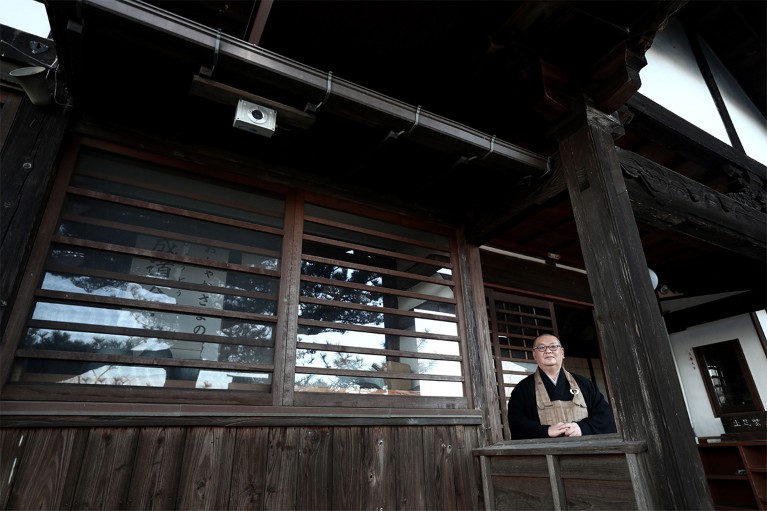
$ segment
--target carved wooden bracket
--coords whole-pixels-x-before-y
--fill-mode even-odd
[[[722,194],[695,181],[629,151],[618,149],[621,167],[627,177],[626,184],[635,214],[639,219],[662,228],[671,226],[680,232],[717,246],[751,257],[756,260],[764,260],[767,246],[767,215],[764,208],[765,195],[764,190],[746,189],[742,192]]]

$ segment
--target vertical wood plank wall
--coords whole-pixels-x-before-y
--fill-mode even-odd
[[[5,509],[213,510],[236,509],[263,509],[336,510],[483,509],[479,463],[471,450],[479,446],[478,426],[443,426],[248,427],[5,428],[0,430],[0,506]]]

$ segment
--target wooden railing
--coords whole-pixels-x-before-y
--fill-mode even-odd
[[[603,509],[607,510],[624,509],[649,509],[649,504],[645,489],[636,479],[639,455],[647,449],[644,441],[624,441],[617,435],[601,435],[593,437],[506,441],[490,446],[474,449],[472,453],[480,458],[486,510],[532,510]]]

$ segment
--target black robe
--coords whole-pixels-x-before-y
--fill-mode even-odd
[[[538,413],[535,392],[534,373],[519,382],[513,390],[508,403],[508,417],[512,439],[548,438],[548,425],[541,425]],[[592,381],[582,376],[571,373],[581,391],[587,406],[588,414],[587,418],[577,422],[583,435],[614,433],[617,431],[611,407],[600,391]],[[573,399],[569,384],[561,368],[556,387],[548,376],[541,371],[541,378],[551,400],[569,401]]]

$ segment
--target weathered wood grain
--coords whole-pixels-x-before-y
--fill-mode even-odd
[[[648,451],[638,457],[641,477],[640,484],[651,490],[654,508],[712,509],[705,478],[695,447],[694,436],[688,417],[678,411],[686,409],[681,387],[675,371],[668,335],[647,275],[647,263],[610,129],[614,122],[584,104],[584,109],[572,132],[564,134],[559,146],[595,308],[595,321],[606,367],[616,369],[609,374],[619,429],[626,440],[647,440]],[[682,466],[680,458],[690,461]]]
[[[481,439],[476,427],[433,426],[257,427],[227,427],[1,428],[0,434],[1,503],[3,509],[50,509],[73,510],[101,509],[152,510],[240,510],[291,509],[313,511],[334,509],[369,510],[479,509],[482,498],[478,456],[471,455]]]
[[[271,428],[269,432],[268,449],[266,454],[267,468],[265,483],[266,490],[265,503],[265,509],[295,509],[296,495],[296,487],[300,483],[297,478],[298,468],[297,463],[300,428],[290,428]]]
[[[178,488],[180,470],[186,433],[186,429],[180,428],[144,428],[140,430],[133,467],[133,474],[126,502],[125,509],[140,511],[162,511],[175,509],[175,500]]]
[[[200,428],[190,430],[187,435],[182,462],[181,477],[179,481],[179,489],[176,503],[177,509],[214,510],[226,509],[228,505],[229,483],[231,477],[235,430],[228,428]]]
[[[455,499],[455,482],[453,478],[453,448],[451,436],[447,428],[439,426],[424,428],[424,443],[423,447],[427,484],[438,490],[427,494],[427,507],[431,509],[450,510],[457,509]]]
[[[494,510],[499,511],[511,511],[541,509],[554,509],[554,502],[552,496],[550,481],[548,477],[510,477],[498,475],[493,475],[492,481],[495,497]]]
[[[396,444],[395,460],[397,479],[396,498],[395,507],[400,510],[420,510],[426,508],[426,495],[428,491],[426,484],[426,476],[424,472],[424,461],[418,454],[423,445],[423,428],[417,427],[395,428],[393,437]]]
[[[395,507],[394,501],[396,493],[396,485],[397,473],[393,454],[395,449],[394,438],[391,428],[375,426],[363,429],[363,464],[361,468],[364,476],[359,478],[361,483],[365,485],[362,489],[362,494],[367,496],[363,509],[391,509]]]
[[[229,509],[248,510],[259,510],[264,509],[264,503],[266,492],[265,481],[266,469],[265,456],[268,451],[269,428],[238,428],[235,435],[235,448],[233,454],[232,472],[229,493]]]
[[[67,509],[71,507],[68,497],[67,482],[76,479],[80,464],[81,450],[77,448],[79,438],[84,432],[71,429],[28,430],[24,457],[17,462],[15,481],[6,509]]]
[[[88,441],[82,461],[76,490],[72,503],[74,509],[122,509],[127,499],[131,474],[134,465],[135,449],[138,437],[138,430],[134,428],[117,429],[113,428],[97,428],[89,432]]]
[[[332,509],[333,465],[333,430],[328,427],[319,427],[317,428],[301,428],[300,435],[298,466],[298,477],[296,507],[300,509],[313,509],[319,511]]]
[[[595,479],[605,481],[631,480],[625,455],[615,454],[613,455],[576,455],[560,456],[560,472],[562,478],[581,479]]]
[[[592,480],[584,479],[563,479],[568,511],[583,510],[603,510],[607,511],[630,510],[638,509],[631,482],[627,481],[603,481],[596,478]]]
[[[0,452],[3,454],[0,457],[0,508],[5,509],[7,508],[11,490],[16,479],[17,469],[18,462],[23,458],[27,437],[27,431],[22,429],[6,430],[0,428]]]
[[[363,445],[361,439],[363,432],[363,428],[357,427],[348,427],[346,428],[335,428],[333,433],[333,507],[337,509],[364,509],[364,503],[361,491],[362,484],[359,479],[364,476],[360,474],[360,460],[364,459]]]
[[[470,509],[478,500],[480,475],[478,460],[471,456],[472,449],[476,446],[476,438],[470,434],[477,429],[458,426],[454,428],[450,428],[450,432],[453,439],[452,443],[454,451],[453,462],[453,478],[455,482],[456,502],[459,509]]]

